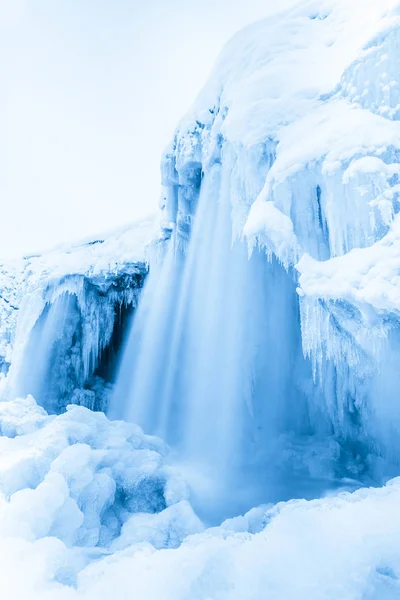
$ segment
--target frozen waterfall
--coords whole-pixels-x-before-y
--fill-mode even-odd
[[[307,394],[313,385],[311,363],[302,357],[299,305],[294,274],[258,249],[249,256],[247,245],[232,235],[230,187],[231,165],[228,157],[221,163],[217,162],[203,175],[199,195],[193,193],[191,210],[195,213],[192,227],[186,227],[184,236],[181,227],[176,227],[168,243],[164,260],[153,266],[141,297],[120,370],[110,412],[113,417],[123,418],[141,425],[145,432],[160,435],[174,448],[193,490],[198,511],[213,520],[246,510],[258,503],[290,497],[296,494],[293,484],[275,469],[270,456],[280,437],[287,434],[310,435],[326,424],[309,414]],[[190,242],[186,243],[187,232],[191,229]]]
[[[0,266],[0,595],[8,600],[100,600],[133,595],[144,600],[321,600],[394,600],[400,598],[400,403],[398,399],[400,384],[400,0],[302,0],[297,5],[239,32],[222,52],[209,81],[177,129],[162,159],[160,214],[110,236]]]
[[[49,412],[56,413],[61,398],[68,392],[69,382],[79,376],[82,365],[76,346],[76,331],[79,326],[80,315],[76,295],[65,293],[55,299],[54,303],[46,305],[42,314],[35,325],[29,338],[25,352],[25,356],[16,382],[15,393],[17,397],[23,397],[30,393],[41,402]],[[69,354],[72,360],[65,360]]]
[[[45,410],[53,415],[64,411],[68,404],[78,404],[94,410],[106,410],[110,389],[113,384],[121,349],[124,344],[129,322],[136,305],[138,293],[143,284],[146,272],[145,265],[138,265],[122,274],[113,272],[99,278],[92,275],[69,275],[37,287],[23,298],[19,309],[20,315],[15,335],[12,364],[7,375],[4,394],[7,399],[32,395]]]

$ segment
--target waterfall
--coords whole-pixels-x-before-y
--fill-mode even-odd
[[[37,400],[49,413],[58,413],[61,400],[68,393],[71,380],[76,380],[82,365],[77,347],[78,341],[77,333],[80,323],[80,314],[76,295],[65,293],[59,296],[53,303],[46,304],[43,312],[34,327],[30,336],[25,350],[21,368],[16,379],[16,388],[14,392],[16,396],[23,397],[28,394],[32,394]]]
[[[32,394],[36,401],[49,412],[58,414],[64,411],[69,404],[81,404],[93,410],[106,410],[110,388],[113,382],[131,316],[135,308],[139,286],[143,285],[144,273],[128,273],[122,276],[112,276],[92,281],[88,278],[71,276],[37,289],[27,296],[20,309],[20,317],[14,345],[13,361],[7,377],[4,395],[7,400]]]
[[[247,245],[240,239],[233,239],[229,188],[230,164],[215,163],[203,177],[189,245],[183,244],[177,228],[171,237],[163,263],[153,265],[142,295],[126,347],[110,409],[111,416],[126,419],[141,425],[145,432],[162,436],[175,450],[194,492],[200,495],[199,513],[213,511],[215,516],[249,508],[259,501],[285,496],[281,484],[265,466],[265,455],[281,434],[289,431],[308,432],[310,427],[305,381],[312,385],[311,366],[302,356],[298,301],[293,274],[285,270],[275,259],[269,260],[264,252],[256,249],[249,258]]]

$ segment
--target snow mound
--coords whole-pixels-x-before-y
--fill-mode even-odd
[[[181,479],[167,463],[167,450],[161,441],[146,435],[136,426],[120,422],[110,422],[103,413],[94,413],[83,407],[70,406],[65,414],[55,417],[51,417],[30,398],[0,403],[0,499],[1,505],[0,530],[4,536],[17,536],[32,541],[45,537],[56,537],[68,546],[73,546],[108,549],[113,543],[119,549],[139,538],[141,542],[148,538],[159,547],[176,546],[187,533],[201,530],[201,525],[187,503],[187,492]],[[164,532],[157,537],[151,532],[158,529]]]
[[[278,600],[358,599],[385,600],[397,598],[400,591],[400,521],[397,514],[400,497],[400,478],[379,489],[361,489],[354,493],[341,493],[310,502],[298,500],[252,509],[247,515],[227,520],[220,526],[205,530],[189,504],[185,486],[177,471],[169,463],[166,449],[160,440],[144,435],[138,427],[121,422],[110,422],[102,413],[94,413],[82,407],[70,407],[62,416],[50,417],[30,397],[0,404],[0,561],[0,594],[8,600],[106,600],[113,596],[125,597],[128,590],[142,600],[205,600],[209,598],[262,600],[266,597]]]
[[[92,413],[83,407],[72,407],[63,415],[51,418],[29,397],[0,405],[0,424],[3,435],[0,439],[0,593],[8,600],[79,600],[107,600],[113,595],[124,597],[128,590],[142,600],[205,600],[209,598],[262,600],[266,597],[276,600],[358,598],[379,600],[397,598],[400,591],[400,558],[398,505],[400,501],[400,479],[393,480],[383,488],[358,490],[354,493],[342,493],[314,501],[297,500],[253,509],[245,516],[230,519],[219,526],[204,531],[201,523],[190,507],[183,482],[168,462],[165,448],[160,440],[143,435],[139,428],[125,423],[108,421],[102,413]]]

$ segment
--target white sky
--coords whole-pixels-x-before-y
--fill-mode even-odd
[[[0,259],[24,253],[31,253],[63,243],[95,235],[133,221],[155,210],[159,195],[159,164],[161,152],[171,137],[176,123],[189,107],[204,83],[222,46],[241,27],[278,9],[283,4],[274,0],[0,0],[0,215]]]

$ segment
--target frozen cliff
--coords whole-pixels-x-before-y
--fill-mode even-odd
[[[244,29],[228,43],[203,91],[179,126],[162,160],[161,232],[149,222],[110,238],[0,268],[0,352],[3,375],[0,419],[0,590],[7,599],[88,600],[130,595],[147,600],[323,600],[392,600],[400,596],[400,493],[399,314],[400,214],[400,0],[304,0],[290,10]]]
[[[8,399],[19,395],[34,394],[38,401],[50,412],[59,412],[72,402],[99,409],[106,402],[105,391],[98,377],[107,383],[113,380],[116,357],[123,340],[124,328],[128,328],[129,319],[136,305],[148,268],[146,245],[156,236],[158,225],[155,219],[149,219],[103,239],[92,240],[73,247],[61,248],[43,255],[28,257],[1,265],[0,320],[0,369],[3,374],[3,390]]]

